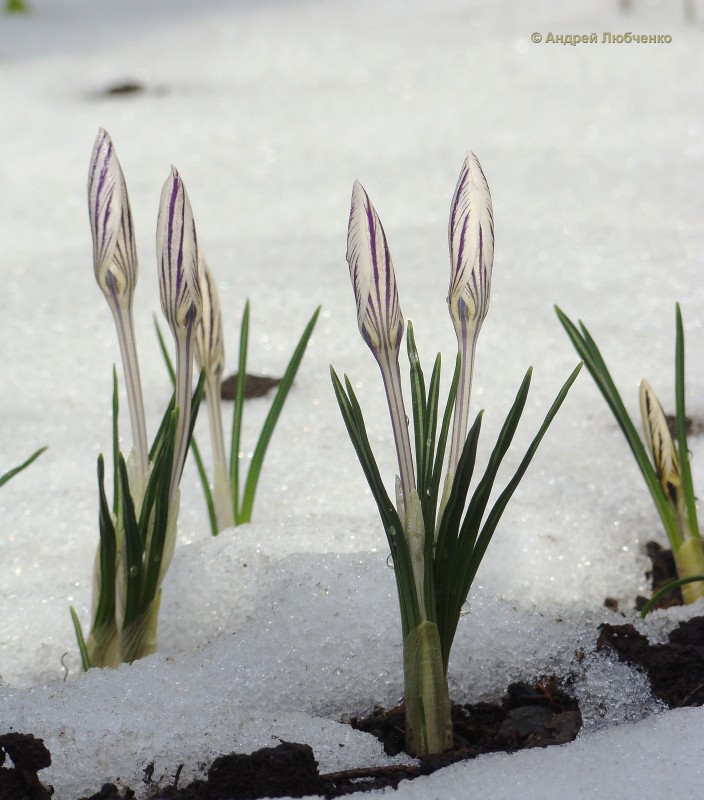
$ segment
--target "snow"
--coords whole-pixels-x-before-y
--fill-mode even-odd
[[[46,443],[51,449],[0,492],[0,719],[2,726],[43,735],[54,762],[42,775],[63,800],[115,779],[137,788],[147,760],[166,778],[184,761],[183,782],[201,762],[222,752],[248,751],[280,739],[310,742],[324,772],[387,760],[376,741],[339,724],[341,717],[399,700],[402,684],[398,608],[383,534],[329,385],[329,363],[352,376],[382,471],[391,489],[395,460],[381,382],[359,334],[344,255],[351,183],[360,178],[383,220],[394,261],[403,313],[412,320],[424,364],[441,350],[447,372],[456,344],[444,301],[448,277],[446,226],[450,199],[466,149],[477,152],[493,193],[497,239],[491,305],[479,342],[473,403],[487,409],[478,456],[483,464],[528,364],[535,366],[531,396],[501,477],[507,480],[577,358],[554,316],[553,303],[589,324],[634,416],[639,380],[646,375],[668,409],[673,405],[674,302],[682,302],[688,348],[687,413],[704,416],[704,374],[697,358],[704,345],[701,210],[703,169],[702,21],[686,24],[679,4],[640,0],[628,16],[614,2],[471,2],[464,0],[234,2],[31,0],[31,15],[0,18],[0,235],[4,253],[0,306],[4,379],[0,399],[1,473]],[[664,539],[651,501],[611,414],[586,374],[579,377],[501,522],[462,617],[451,659],[451,693],[456,700],[496,699],[510,681],[554,673],[572,679],[586,718],[580,739],[561,748],[485,757],[401,786],[397,799],[464,796],[468,786],[500,798],[611,796],[615,780],[622,800],[692,795],[704,778],[695,742],[704,735],[703,710],[661,711],[642,676],[594,650],[595,624],[621,618],[602,607],[607,594],[628,610],[646,589],[644,543]],[[186,182],[202,247],[220,287],[230,371],[234,370],[237,334],[246,297],[252,304],[249,365],[255,372],[278,375],[317,303],[324,308],[265,462],[251,524],[211,539],[195,469],[188,463],[182,485],[179,543],[164,588],[157,655],[128,667],[82,675],[67,607],[73,603],[87,629],[97,526],[95,459],[110,446],[111,366],[119,354],[110,315],[93,277],[85,192],[88,161],[98,126],[111,132],[129,187],[141,259],[135,313],[149,430],[153,433],[171,391],[151,326],[158,300],[153,243],[159,192],[173,162]],[[639,628],[658,640],[679,620],[704,610],[696,607],[656,614]],[[269,402],[257,399],[246,406],[243,451],[250,455]],[[670,44],[602,43],[602,32],[671,35]],[[597,34],[598,42],[574,46],[530,41],[532,34]],[[694,485],[704,485],[704,441],[692,438]],[[106,87],[138,81],[144,92],[106,97]],[[206,454],[209,440],[203,414],[196,433]],[[123,410],[123,444],[131,446]]]

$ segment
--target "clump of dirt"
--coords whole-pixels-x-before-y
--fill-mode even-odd
[[[0,800],[47,800],[53,795],[53,789],[42,785],[36,773],[51,765],[51,756],[43,741],[30,734],[11,732],[0,736]],[[13,766],[4,765],[8,756]]]
[[[671,708],[704,705],[704,617],[696,617],[682,623],[669,634],[669,642],[664,644],[652,644],[630,624],[620,625],[603,624],[596,644],[599,651],[610,647],[617,655],[619,659],[645,671],[650,681],[653,696],[661,700]]]

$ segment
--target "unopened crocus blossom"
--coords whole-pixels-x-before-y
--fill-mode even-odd
[[[186,454],[190,419],[193,352],[193,343],[196,329],[202,314],[201,285],[196,232],[190,203],[183,182],[174,167],[162,190],[157,226],[156,248],[162,310],[174,336],[176,353],[176,406],[180,411],[174,453],[174,461],[170,494],[171,499],[176,493]]]
[[[404,324],[399,302],[394,270],[383,226],[363,186],[356,180],[353,188],[349,221],[346,257],[355,294],[358,324],[361,335],[370,348],[380,367],[388,402],[398,459],[402,498],[405,505],[415,488],[414,470],[406,416],[402,393],[398,360]]]
[[[133,297],[137,280],[138,266],[132,218],[125,180],[112,142],[107,132],[100,128],[94,147],[89,168],[88,189],[89,214],[93,243],[93,257],[96,280],[105,296],[115,321],[122,358],[135,450],[135,464],[140,486],[143,491],[148,469],[148,446],[140,377],[133,323]]]
[[[214,501],[218,531],[234,526],[235,522],[225,451],[221,409],[221,385],[225,361],[221,309],[216,284],[209,268],[203,257],[199,254],[202,282],[201,286],[202,308],[202,316],[196,328],[195,339],[196,364],[205,372],[205,391],[210,427],[214,466]]]
[[[494,251],[494,229],[491,196],[487,182],[476,156],[470,150],[465,159],[452,200],[448,230],[451,270],[448,304],[451,318],[456,332],[461,360],[461,370],[454,412],[453,427],[448,466],[448,479],[452,480],[466,439],[473,370],[477,338],[489,306],[490,288]]]

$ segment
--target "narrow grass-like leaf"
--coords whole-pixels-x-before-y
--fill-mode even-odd
[[[79,620],[74,607],[70,605],[70,613],[80,653],[83,671],[87,672],[91,666],[87,648]]]
[[[174,447],[179,413],[179,409],[174,409],[170,416],[163,447],[160,451],[157,462],[153,466],[150,483],[154,482],[154,502],[153,517],[146,522],[139,521],[146,526],[150,526],[150,534],[148,542],[148,550],[145,554],[145,572],[140,600],[141,610],[145,611],[150,603],[154,600],[158,587],[165,541],[168,528],[169,498],[169,488],[174,455]]]
[[[248,471],[242,498],[242,503],[238,522],[250,522],[256,490],[266,451],[288,394],[296,375],[319,315],[321,306],[318,306],[305,328],[301,337],[290,359],[260,433]],[[238,394],[240,389],[239,383],[243,381],[243,371],[238,374]]]
[[[704,582],[704,574],[698,574],[674,580],[669,582],[654,594],[641,610],[640,615],[643,619],[652,611],[662,598],[668,594],[687,584],[698,582]]]
[[[336,373],[331,366],[331,376],[336,397],[351,440],[378,508],[387,538],[393,561],[402,620],[402,629],[404,637],[418,625],[421,621],[410,553],[403,531],[403,525],[393,504],[386,491],[370,446],[360,407],[348,378],[345,376],[347,392],[343,387]]]
[[[99,551],[100,584],[98,599],[92,626],[96,632],[108,628],[115,629],[117,541],[116,533],[110,513],[109,506],[104,487],[105,471],[103,454],[98,457],[97,467],[99,496],[99,532],[100,536]]]
[[[190,445],[205,498],[211,532],[214,537],[218,534],[218,528],[214,503],[210,486],[202,457],[195,438],[191,433]],[[156,332],[161,352],[171,379],[173,387],[175,386],[176,378],[175,372],[162,334],[157,320],[155,315],[154,320]],[[192,419],[196,420],[191,413]]]
[[[44,446],[36,451],[27,459],[23,463],[0,476],[0,487],[26,468],[38,458],[49,446]]]
[[[581,332],[556,305],[555,309],[559,320],[596,383],[624,434],[648,487],[673,548],[677,549],[680,543],[680,538],[675,517],[638,433],[626,409],[600,352],[589,332],[581,322]]]
[[[118,382],[116,367],[113,364],[113,383],[112,406],[112,457],[113,479],[113,512],[117,520],[119,518],[120,510],[120,488],[118,458],[120,450],[119,437],[119,405]]]
[[[250,310],[249,301],[246,301],[240,331],[238,362],[238,376],[235,391],[230,454],[230,482],[233,501],[233,513],[236,525],[240,523],[239,462],[239,456],[244,405],[244,393],[246,382],[246,368],[249,328],[249,316]]]
[[[583,366],[581,362],[573,371],[558,393],[545,418],[538,432],[532,441],[516,472],[496,501],[471,550],[471,556],[465,563],[464,573],[460,580],[460,594],[456,597],[455,606],[451,610],[448,629],[445,634],[447,638],[447,658],[452,643],[462,608],[487,548],[503,513],[532,460],[539,445]],[[521,405],[518,414],[519,419],[524,405]],[[460,541],[464,532],[460,531]],[[458,562],[462,563],[462,559],[458,557]]]
[[[427,402],[424,377],[415,341],[412,323],[409,319],[406,336],[408,357],[410,366],[410,379],[415,438],[417,474],[417,488],[420,499],[424,498],[425,492],[426,461],[427,457],[425,434],[426,422],[426,408]]]
[[[123,456],[119,455],[119,470],[121,485],[122,511],[122,518],[125,537],[125,603],[123,628],[127,628],[136,618],[140,611],[140,589],[143,569],[142,556],[144,546],[135,512],[134,504],[130,491],[127,469]]]
[[[687,518],[690,537],[696,539],[700,538],[696,507],[696,498],[693,485],[689,456],[686,428],[685,393],[685,355],[684,332],[679,302],[676,306],[676,342],[675,365],[675,385],[676,407],[677,433],[682,485],[687,509]]]
[[[456,396],[461,370],[461,356],[458,352],[455,364],[455,368],[446,404],[441,427],[432,475],[430,482],[431,494],[428,502],[432,504],[433,512],[433,517],[435,517],[441,482],[441,476],[445,452]],[[435,526],[439,528],[438,522]]]

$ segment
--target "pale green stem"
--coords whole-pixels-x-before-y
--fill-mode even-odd
[[[221,391],[221,380],[219,375],[209,375],[206,380],[205,387],[205,394],[209,420],[214,469],[214,483],[213,496],[216,513],[218,532],[235,525],[225,451],[220,397]]]
[[[388,403],[399,466],[399,470],[404,506],[411,494],[416,489],[411,446],[408,428],[408,420],[405,410],[402,391],[400,371],[397,348],[393,353],[386,351],[375,353],[381,372]]]
[[[144,407],[135,337],[131,302],[122,302],[114,295],[109,303],[115,322],[122,359],[133,437],[138,478],[142,492],[144,491],[148,469],[148,447]]]
[[[192,374],[193,353],[192,348],[192,325],[182,330],[180,329],[174,334],[176,354],[176,389],[175,406],[179,411],[175,441],[173,467],[169,495],[169,503],[172,502],[178,489],[181,474],[187,451],[188,432],[190,425]]]
[[[467,432],[476,344],[479,330],[479,326],[475,325],[468,329],[466,321],[463,320],[456,329],[459,351],[461,358],[461,369],[454,408],[453,425],[448,464],[448,473],[454,475],[463,450]]]
[[[408,634],[403,643],[404,673],[404,689],[407,751],[414,756],[431,753],[440,753],[453,747],[453,730],[447,680],[443,666],[439,633],[436,623],[424,621]]]
[[[468,330],[466,322],[462,321],[459,327],[455,325],[461,362],[460,374],[454,408],[453,425],[448,463],[434,534],[437,539],[443,513],[451,491],[458,463],[462,453],[467,435],[474,362],[479,326],[475,325]],[[471,338],[467,335],[471,329]]]
[[[701,538],[689,538],[673,553],[677,572],[679,578],[686,578],[704,574],[704,546]],[[692,582],[681,587],[682,596],[685,603],[692,603],[704,596],[704,582]]]

